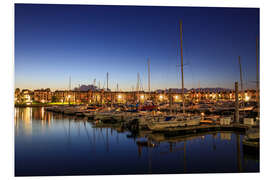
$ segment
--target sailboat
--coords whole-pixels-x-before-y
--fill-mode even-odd
[[[168,128],[182,127],[189,126],[199,125],[200,123],[201,117],[199,116],[188,116],[185,112],[185,101],[184,90],[183,63],[183,49],[182,26],[182,21],[180,21],[180,33],[181,53],[181,71],[182,77],[181,75],[182,81],[182,104],[183,114],[179,115],[163,116],[162,118],[160,117],[159,116],[158,121],[153,120],[149,122],[148,123],[147,125],[150,130],[155,131],[165,130]]]

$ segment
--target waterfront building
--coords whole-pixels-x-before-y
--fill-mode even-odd
[[[134,103],[144,103],[148,101],[151,101],[158,104],[163,103],[168,103],[171,95],[173,103],[178,103],[182,102],[182,96],[181,92],[176,91],[162,90],[149,92],[141,91],[125,91],[127,92],[119,91],[91,90],[86,91],[72,90],[61,90],[51,91],[49,88],[45,89],[41,89],[32,91],[24,88],[21,92],[18,88],[15,91],[15,103],[30,103],[34,102],[45,103],[53,102],[64,103],[72,103],[97,104]],[[198,89],[185,90],[185,99],[190,102],[196,103],[201,102],[231,101],[234,101],[235,96],[234,90],[220,90]],[[239,92],[239,100],[250,101],[256,101],[256,90],[247,90],[243,92]]]
[[[43,103],[47,103],[52,101],[52,93],[50,89],[48,88],[46,89],[42,89],[34,90],[34,101],[36,102]]]
[[[33,99],[33,91],[32,91],[28,89],[24,89],[21,91],[18,90],[20,89],[16,89],[15,92],[15,104],[19,103],[20,104],[24,103],[28,104],[32,103]]]

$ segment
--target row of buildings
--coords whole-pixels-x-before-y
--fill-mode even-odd
[[[168,102],[170,98],[175,102],[182,102],[182,96],[181,92],[174,91],[168,90],[148,92],[142,91],[133,91],[124,92],[118,91],[92,90],[85,91],[71,90],[60,90],[52,91],[48,88],[44,89],[33,90],[33,91],[26,89],[21,90],[17,88],[15,91],[15,104],[30,103],[48,103],[52,102],[59,103],[87,103],[85,104],[94,103],[135,103],[140,102],[142,103],[148,100],[158,103]],[[205,101],[234,101],[235,96],[235,92],[232,90],[223,90],[213,91],[201,89],[193,89],[191,90],[186,90],[184,94],[185,100],[194,102]],[[243,92],[239,92],[239,99],[246,101],[256,101],[256,90],[247,90]]]

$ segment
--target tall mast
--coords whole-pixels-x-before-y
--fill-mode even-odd
[[[148,90],[150,94],[150,58],[148,58]]]
[[[182,83],[182,95],[183,109],[183,113],[185,113],[185,104],[184,89],[184,83],[183,68],[183,45],[182,30],[182,20],[180,20],[180,39],[181,43],[180,41],[181,47],[180,46],[181,56],[181,67]]]
[[[96,77],[93,82],[93,85],[96,86]]]
[[[260,102],[259,93],[259,64],[258,53],[259,55],[258,48],[259,45],[258,40],[258,36],[256,39],[256,60],[257,58],[256,65],[256,80],[257,78],[256,85],[256,89],[257,91],[256,96],[258,108],[258,117],[260,113],[259,104],[260,106],[259,102],[260,104],[259,100]]]
[[[69,76],[69,90],[71,90],[71,76]]]
[[[107,71],[107,92],[109,90],[108,85],[108,81],[109,73]]]
[[[243,93],[244,95],[243,91],[243,87],[242,74],[242,69],[240,55],[238,59],[240,70],[240,83],[241,91],[242,101],[243,99]]]
[[[140,75],[138,71],[137,76],[137,83],[136,90],[139,91],[140,91]]]
[[[238,82],[235,82],[235,122],[239,123],[239,105],[238,90]]]

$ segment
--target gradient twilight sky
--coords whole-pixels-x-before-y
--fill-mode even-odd
[[[137,79],[137,73],[140,72],[143,88],[147,90],[147,57],[151,62],[151,90],[170,88],[180,88],[179,68],[180,60],[180,36],[179,19],[183,20],[183,41],[184,77],[186,88],[211,87],[218,87],[233,88],[235,81],[239,81],[239,73],[238,56],[241,56],[244,87],[254,88],[256,77],[256,38],[259,34],[259,8],[204,8],[182,7],[106,6],[82,5],[59,5],[15,4],[15,88],[34,88],[69,89],[69,75],[72,81],[72,88],[81,84],[92,84],[95,77],[97,84],[100,80],[101,87],[106,87],[106,72],[109,72],[109,88],[115,91],[117,82],[121,90],[130,90],[132,86],[136,87]]]

